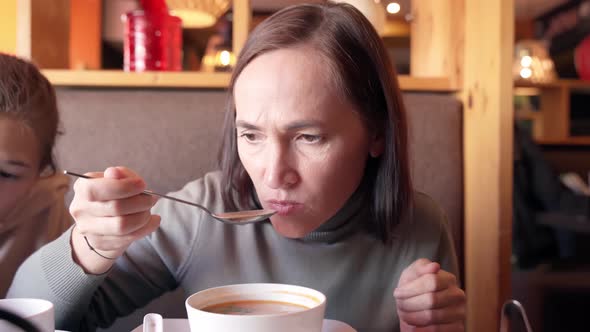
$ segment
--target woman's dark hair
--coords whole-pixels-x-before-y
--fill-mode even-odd
[[[57,107],[55,92],[51,84],[33,64],[29,62],[11,55],[0,53],[0,117],[9,117],[29,127],[34,133],[39,143],[41,154],[39,169],[40,173],[47,168],[54,172],[56,167],[52,152],[58,132],[59,117]]]
[[[254,187],[239,158],[237,150],[235,119],[236,111],[233,97],[235,82],[245,67],[257,56],[275,50],[303,46],[316,51],[328,64],[337,91],[342,91],[344,97],[356,106],[369,131],[375,133],[384,140],[384,153],[377,158],[368,158],[363,181],[370,188],[369,198],[372,203],[373,224],[369,226],[386,244],[391,242],[395,226],[403,219],[408,217],[412,199],[412,192],[407,147],[407,128],[405,111],[395,72],[381,39],[371,24],[360,11],[349,5],[328,3],[291,6],[279,11],[258,25],[251,34],[240,54],[231,78],[224,127],[224,135],[220,152],[220,165],[223,175],[223,191],[224,203],[234,209],[236,196],[244,205],[253,199]]]

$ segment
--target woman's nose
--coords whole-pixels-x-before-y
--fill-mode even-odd
[[[265,183],[269,188],[274,189],[286,188],[291,187],[299,181],[299,177],[296,169],[292,166],[287,149],[280,147],[276,147],[268,152],[268,158],[266,158],[266,162],[264,178]]]

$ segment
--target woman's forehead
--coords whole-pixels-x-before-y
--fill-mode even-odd
[[[297,48],[272,51],[258,57],[245,67],[235,83],[234,96],[238,113],[242,110],[255,108],[259,110],[270,109],[286,110],[301,109],[321,109],[329,105],[342,104],[341,95],[335,87],[337,79],[333,76],[324,61],[317,61],[321,56],[311,56],[305,53],[305,49]]]
[[[326,89],[333,89],[336,81],[338,80],[330,69],[330,65],[318,51],[311,48],[302,46],[271,51],[258,56],[247,65],[240,74],[237,80],[235,89],[238,90],[249,87],[253,89],[264,87],[278,88],[283,87],[288,83],[297,83],[295,86],[302,88],[308,87],[312,88],[317,86]]]

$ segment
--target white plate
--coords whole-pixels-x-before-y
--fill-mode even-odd
[[[190,332],[190,330],[187,319],[164,319],[164,332]],[[357,332],[349,325],[340,321],[325,319],[323,325],[322,332]],[[143,332],[143,324],[141,324],[131,332]]]

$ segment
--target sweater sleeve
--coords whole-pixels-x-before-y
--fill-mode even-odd
[[[418,253],[414,253],[412,260],[423,257],[428,258],[439,263],[442,269],[453,274],[458,278],[460,277],[457,257],[450,229],[446,215],[440,206],[430,197],[422,193],[417,193],[415,197],[415,217],[414,224],[409,226],[413,235],[410,237]]]
[[[62,325],[66,318],[70,321],[78,320],[84,314],[94,292],[105,276],[88,275],[73,261],[70,243],[71,228],[55,240],[47,244],[28,258],[19,268],[7,295],[10,298],[18,298],[29,297],[46,299],[54,304],[57,328],[74,329],[71,325]]]
[[[448,223],[446,216],[441,212],[441,220],[440,225],[441,227],[439,244],[438,248],[438,252],[439,262],[442,268],[446,271],[454,274],[457,279],[460,283],[460,274],[456,252],[454,244]]]
[[[43,247],[32,256],[21,266],[9,291],[9,297],[27,297],[44,298],[54,303],[56,325],[58,329],[77,331],[93,331],[98,327],[108,327],[119,317],[127,315],[168,291],[176,289],[183,274],[184,269],[193,256],[198,227],[200,221],[199,214],[189,207],[185,207],[166,200],[160,200],[151,212],[162,217],[161,226],[152,234],[131,244],[123,256],[119,257],[109,272],[99,276],[86,274],[73,260],[70,242],[71,230],[66,232],[56,240]],[[202,187],[203,181],[199,180],[188,184],[183,190],[172,195],[207,204],[201,200],[210,194]]]
[[[23,263],[17,272],[7,297],[25,297],[44,298],[54,303],[56,328],[75,331],[93,331],[98,327],[109,327],[117,317],[125,316],[166,292],[175,289],[177,285],[175,277],[168,269],[158,249],[154,248],[154,239],[161,242],[162,234],[157,234],[137,241],[130,246],[124,255],[120,257],[109,271],[101,276],[86,274],[80,266],[73,260],[70,242],[71,230],[39,250]]]

